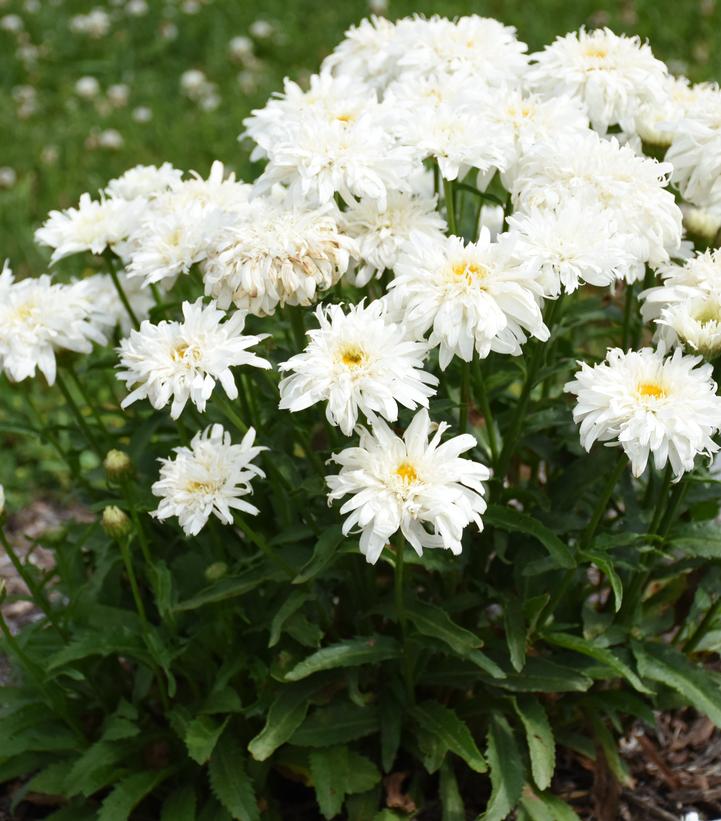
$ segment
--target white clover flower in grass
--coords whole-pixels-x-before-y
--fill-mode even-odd
[[[35,233],[35,238],[38,243],[53,248],[51,261],[55,262],[65,257],[79,252],[90,251],[95,254],[101,254],[104,250],[122,242],[137,229],[145,214],[145,203],[141,200],[128,201],[117,199],[92,200],[88,193],[83,193],[80,198],[78,206],[69,208],[63,211],[51,211],[47,220]]]
[[[571,293],[585,283],[605,288],[623,277],[634,261],[611,213],[597,207],[595,203],[583,198],[569,197],[554,209],[531,206],[527,212],[517,211],[509,219],[509,232],[505,238],[519,267],[542,282],[545,295],[556,298],[562,291]]]
[[[632,132],[637,109],[645,103],[663,101],[668,70],[663,62],[655,58],[649,46],[637,37],[618,36],[607,28],[587,32],[582,29],[559,37],[542,51],[531,55],[532,63],[523,80],[530,89],[547,97],[566,95],[582,102],[595,129],[604,134],[611,125],[618,125],[625,131]]]
[[[556,208],[570,196],[583,197],[605,210],[621,231],[626,249],[632,256],[635,263],[626,271],[625,279],[630,282],[643,277],[646,263],[654,267],[667,262],[681,247],[682,215],[672,192],[666,188],[673,168],[670,164],[639,156],[628,146],[621,146],[615,138],[603,139],[591,131],[584,134],[560,137],[536,145],[521,158],[513,184],[512,193],[516,210],[528,211],[532,206]]]
[[[339,426],[345,435],[351,436],[360,412],[369,417],[376,413],[390,421],[398,419],[398,405],[414,410],[419,406],[427,407],[438,383],[437,378],[423,370],[423,363],[428,351],[428,344],[409,339],[404,326],[388,321],[385,302],[378,300],[366,306],[363,302],[349,308],[346,314],[340,305],[319,306],[316,313],[320,328],[307,332],[311,340],[305,350],[279,366],[279,370],[291,373],[280,382],[280,408],[294,413],[319,402],[326,402],[326,417],[331,424]]]
[[[280,191],[273,191],[270,195],[256,198],[251,201],[244,216],[219,233],[202,267],[205,292],[216,299],[221,307],[226,308],[232,304],[255,315],[272,315],[278,305],[310,305],[316,300],[318,293],[332,287],[348,269],[352,256],[357,256],[354,241],[339,231],[337,211],[332,205],[314,208],[296,206],[281,195]]]
[[[446,232],[446,223],[436,209],[436,198],[432,196],[415,196],[411,193],[389,192],[386,210],[380,211],[376,200],[361,200],[344,211],[341,216],[344,233],[353,238],[357,244],[360,263],[355,273],[355,285],[362,288],[375,276],[380,276],[384,270],[394,268],[404,245],[421,236],[434,240],[440,240]]]
[[[200,299],[193,303],[182,303],[183,322],[161,321],[157,326],[145,320],[138,331],[133,330],[128,338],[122,340],[119,349],[121,371],[116,375],[132,391],[120,405],[125,408],[139,399],[148,399],[154,408],[161,409],[172,399],[171,417],[177,420],[189,399],[202,413],[218,381],[231,401],[237,399],[238,393],[231,367],[245,365],[270,369],[270,363],[247,350],[267,336],[242,335],[246,315],[238,310],[223,322],[226,314],[213,304],[204,305]]]
[[[254,478],[266,476],[261,468],[252,463],[256,456],[267,448],[254,445],[255,430],[250,428],[239,444],[233,444],[229,433],[217,423],[196,434],[188,447],[175,448],[175,458],[162,459],[159,479],[152,485],[152,493],[161,499],[157,509],[150,514],[161,520],[176,517],[187,536],[196,536],[213,514],[224,524],[232,524],[234,510],[257,516],[258,509],[243,498],[252,493],[251,483]]]
[[[490,351],[518,355],[529,334],[543,341],[549,337],[539,305],[543,291],[542,281],[520,270],[510,257],[505,243],[491,243],[489,230],[483,226],[478,242],[465,244],[461,238],[453,236],[435,242],[419,240],[406,248],[395,268],[395,278],[391,281],[387,297],[393,318],[404,323],[418,338],[430,330],[430,346],[440,346],[439,360],[442,370],[446,368],[454,356],[470,362],[475,349],[483,359]]]
[[[483,526],[481,517],[486,508],[483,483],[492,475],[485,465],[459,456],[475,446],[475,438],[469,434],[457,436],[441,444],[442,435],[450,426],[440,422],[431,438],[432,424],[426,409],[418,411],[402,438],[395,435],[383,420],[373,419],[372,432],[360,427],[359,446],[347,448],[331,458],[340,466],[339,474],[326,477],[330,491],[329,502],[351,496],[340,508],[341,515],[349,514],[343,525],[344,535],[360,529],[360,550],[370,564],[376,563],[384,547],[399,530],[420,556],[425,548],[445,548],[457,555],[461,553],[463,530],[473,521],[481,531]]]
[[[107,341],[104,332],[108,325],[108,318],[93,301],[82,282],[67,285],[53,282],[48,275],[16,281],[6,263],[0,275],[0,369],[15,383],[34,376],[38,369],[50,385],[54,384],[56,376],[56,352],[63,350],[89,354],[94,343],[104,345]]]
[[[676,479],[693,468],[695,457],[699,454],[710,456],[720,448],[712,439],[721,427],[721,397],[716,395],[717,386],[712,377],[712,366],[697,356],[684,355],[679,347],[670,356],[666,356],[664,346],[657,349],[646,348],[626,353],[617,348],[608,351],[605,361],[592,367],[583,362],[575,380],[566,384],[565,390],[577,396],[577,402],[573,412],[574,420],[580,424],[580,436],[583,447],[588,451],[595,441],[620,445],[630,460],[633,476],[641,476],[652,454],[657,470],[669,463]]]

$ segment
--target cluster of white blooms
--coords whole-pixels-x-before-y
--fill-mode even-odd
[[[428,416],[440,380],[433,373],[495,354],[519,356],[531,337],[538,352],[554,330],[546,303],[587,285],[612,290],[619,282],[633,298],[637,282],[660,272],[664,283],[643,293],[642,319],[655,324],[658,349],[610,350],[604,363],[583,368],[566,388],[578,397],[574,412],[585,448],[598,441],[622,446],[638,476],[652,457],[657,468],[669,462],[676,476],[692,468],[696,455],[716,453],[721,408],[710,366],[699,362],[721,353],[721,252],[694,253],[682,230],[712,239],[721,225],[721,91],[674,78],[640,38],[619,36],[606,29],[570,33],[530,56],[512,27],[478,15],[449,19],[412,16],[394,22],[374,17],[353,27],[304,88],[292,81],[244,121],[243,135],[265,168],[253,184],[241,182],[217,160],[206,178],[170,166],[137,166],[107,184],[96,199],[84,193],[76,207],[51,213],[35,238],[52,249],[52,262],[81,251],[104,255],[118,269],[67,285],[53,284],[48,276],[15,284],[7,270],[0,285],[0,366],[16,381],[41,370],[52,381],[56,349],[85,351],[121,330],[119,377],[129,389],[123,408],[142,398],[178,419],[188,401],[204,414],[219,381],[231,403],[238,397],[233,367],[270,368],[272,362],[248,351],[269,334],[243,335],[247,315],[261,326],[272,315],[304,322],[301,310],[319,303],[305,348],[280,363],[279,408],[295,413],[323,402],[328,422],[361,443],[336,454],[340,475],[328,477],[331,501],[344,497],[345,532],[360,531],[361,551],[374,563],[397,530],[418,550],[440,546],[460,553],[463,530],[470,522],[482,527],[484,464],[458,457],[477,446],[460,412],[461,435],[441,445],[447,425]],[[257,475],[253,429],[238,446],[215,424],[166,461],[152,492],[161,497],[158,518],[177,516],[187,534],[197,534],[212,513],[229,524],[232,509],[257,513],[243,498]],[[189,70],[181,78],[182,91],[201,105],[216,92],[201,70]],[[154,305],[178,283],[183,319],[155,321]],[[244,65],[252,60],[253,42],[241,36],[230,49]],[[388,427],[405,413],[416,412],[402,439]],[[77,92],[93,99],[100,88],[88,77]],[[650,143],[668,148],[663,161],[643,153]],[[204,298],[183,301],[200,284]]]
[[[50,385],[54,384],[56,376],[56,353],[63,350],[89,354],[93,343],[105,344],[107,340],[104,331],[111,322],[94,301],[82,281],[69,285],[53,282],[48,275],[17,281],[6,263],[0,273],[0,370],[14,383],[36,375],[38,369]]]
[[[702,354],[705,358],[713,359],[721,353],[721,250],[717,249],[696,254],[682,265],[672,264],[661,269],[664,285],[649,289],[641,295],[644,300],[642,315],[645,321],[655,321],[657,328],[656,337],[669,345],[680,344],[692,352]]]
[[[712,366],[699,357],[685,356],[679,347],[668,357],[662,344],[658,349],[645,348],[625,353],[617,348],[610,350],[605,361],[593,367],[583,362],[575,380],[564,388],[578,397],[574,412],[574,420],[579,422],[582,445],[589,451],[595,441],[619,443],[630,460],[633,474],[640,477],[652,454],[656,468],[662,468],[669,462],[676,479],[693,467],[697,454],[712,455],[720,449],[712,437],[721,429],[721,397],[716,394],[717,385],[712,378]]]
[[[243,498],[252,492],[251,482],[256,477],[265,477],[263,470],[253,463],[253,459],[266,448],[254,445],[255,433],[253,428],[249,429],[239,444],[232,444],[230,434],[218,423],[195,435],[189,446],[175,448],[175,459],[162,459],[159,479],[152,487],[152,493],[162,499],[152,515],[162,520],[176,516],[185,533],[190,536],[197,535],[213,514],[224,524],[232,524],[234,510],[256,515],[259,510]]]

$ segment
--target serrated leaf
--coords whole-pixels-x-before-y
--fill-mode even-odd
[[[347,759],[348,767],[346,778],[345,789],[347,794],[352,794],[363,793],[369,790],[377,784],[381,780],[381,775],[377,767],[366,757],[348,749]]]
[[[173,611],[180,612],[194,610],[206,605],[228,600],[248,593],[267,581],[276,581],[285,580],[286,576],[283,570],[265,563],[236,576],[227,576],[212,585],[205,588],[191,598],[176,605]]]
[[[633,782],[626,764],[620,756],[617,742],[608,728],[598,715],[592,711],[590,717],[594,730],[594,735],[610,769],[618,781],[626,787],[632,786]]]
[[[272,619],[268,647],[271,648],[275,646],[280,639],[281,634],[286,621],[311,598],[310,593],[306,591],[302,591],[298,590],[291,593],[280,606]]]
[[[169,775],[170,771],[146,771],[133,774],[117,784],[103,802],[97,817],[98,821],[126,821],[135,807],[160,783]]]
[[[195,790],[191,785],[185,785],[173,791],[165,800],[162,807],[160,821],[196,821],[196,808],[197,800]]]
[[[476,650],[482,646],[482,642],[475,634],[453,622],[446,611],[441,608],[431,604],[415,600],[407,604],[406,613],[408,618],[422,635],[428,636],[439,639],[460,655],[464,656]]]
[[[24,785],[23,794],[30,792],[40,793],[50,795],[64,795],[68,776],[72,768],[73,761],[69,759],[58,761],[50,764],[37,773]]]
[[[521,805],[530,817],[530,821],[580,821],[579,817],[571,807],[561,799],[549,794],[538,794],[527,790],[521,800]]]
[[[547,641],[558,646],[574,651],[592,658],[606,665],[626,679],[637,691],[647,694],[653,694],[652,690],[646,687],[634,671],[608,648],[600,646],[592,641],[579,636],[558,632],[544,634],[543,638]]]
[[[245,770],[243,750],[230,733],[226,731],[218,743],[210,759],[209,770],[210,783],[214,794],[234,819],[242,821],[257,821],[260,817],[259,811],[252,783]]]
[[[345,781],[348,770],[348,751],[346,747],[337,747],[318,750],[313,750],[309,756],[311,773],[317,801],[322,815],[327,819],[331,819],[340,813],[345,797]]]
[[[677,549],[690,556],[712,559],[721,558],[721,533],[717,523],[713,521],[693,522],[675,527],[671,535],[671,544]]]
[[[548,659],[538,657],[528,656],[523,673],[510,675],[506,679],[495,681],[496,686],[514,692],[584,692],[592,686],[594,680],[577,670],[567,666],[558,664]]]
[[[381,737],[381,758],[383,770],[387,773],[391,772],[400,744],[403,715],[402,709],[390,692],[384,689],[381,694],[380,711],[381,723],[380,727]]]
[[[106,780],[109,772],[121,762],[127,753],[126,747],[116,742],[104,741],[99,741],[87,748],[74,763],[67,780],[66,788],[69,795],[82,795],[89,796],[110,782]],[[100,779],[95,775],[100,774]]]
[[[548,528],[535,518],[527,514],[508,507],[492,504],[487,509],[484,515],[484,523],[496,528],[512,532],[520,532],[534,537],[542,543],[559,567],[572,568],[577,565],[571,551],[565,543]]]
[[[520,673],[525,665],[526,657],[526,626],[522,606],[516,598],[506,600],[504,607],[504,624],[511,663],[516,672]]]
[[[293,580],[291,584],[301,584],[306,582],[318,575],[330,562],[341,544],[345,539],[340,526],[333,526],[322,533],[315,545],[312,557]]]
[[[524,767],[513,732],[505,718],[499,715],[494,715],[491,720],[488,735],[488,748],[487,753],[490,769],[492,792],[486,809],[481,818],[485,821],[502,821],[507,818],[521,796],[525,779]]]
[[[442,821],[466,821],[466,813],[464,804],[460,793],[455,775],[451,766],[447,760],[441,767],[439,788],[442,811]]]
[[[691,663],[684,654],[666,645],[659,643],[645,643],[633,642],[632,646],[638,665],[640,675],[666,685],[677,691],[683,698],[713,722],[716,726],[721,727],[721,692],[716,684],[703,668]]]
[[[411,709],[411,715],[423,728],[437,737],[453,752],[464,760],[470,768],[477,772],[482,773],[488,769],[484,758],[477,746],[467,726],[452,709],[434,701],[427,701],[417,705]]]
[[[345,701],[318,708],[308,717],[290,739],[290,743],[302,747],[324,747],[338,745],[370,735],[378,731],[379,727],[378,712],[373,706],[360,707],[355,704]]]
[[[612,560],[603,552],[596,550],[585,550],[582,554],[582,558],[595,564],[604,574],[610,583],[612,591],[614,595],[614,607],[615,613],[619,611],[621,607],[623,599],[623,589],[621,579],[614,567]]]
[[[309,697],[318,685],[307,682],[300,686],[284,686],[269,709],[264,728],[249,742],[248,749],[253,757],[259,761],[264,761],[280,746],[289,740],[305,718],[309,707]]]
[[[317,672],[342,667],[350,667],[365,664],[374,664],[394,658],[399,655],[399,644],[391,637],[374,636],[346,640],[323,648],[319,650],[300,662],[285,675],[286,681],[298,681]]]
[[[524,726],[531,762],[531,768],[534,780],[539,789],[546,790],[550,785],[555,767],[555,740],[545,710],[539,701],[532,697],[520,697],[514,700],[514,706],[519,717]]]
[[[185,730],[184,740],[190,757],[200,765],[205,764],[211,756],[216,745],[228,722],[229,716],[222,723],[208,715],[201,715],[190,721]]]

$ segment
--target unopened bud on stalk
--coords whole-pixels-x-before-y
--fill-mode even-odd
[[[227,572],[228,568],[226,562],[215,562],[208,566],[205,571],[206,580],[211,582],[221,579]]]
[[[103,511],[101,522],[104,529],[110,537],[117,540],[130,533],[132,529],[132,525],[127,515],[117,506],[112,505],[106,507]]]
[[[103,463],[107,476],[112,480],[118,480],[129,475],[132,471],[132,463],[128,454],[123,451],[115,449],[111,449],[107,454]]]

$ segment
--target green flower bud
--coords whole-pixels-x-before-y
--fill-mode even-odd
[[[206,580],[211,582],[216,581],[223,577],[227,572],[228,568],[226,563],[222,562],[216,562],[206,567],[205,574]]]
[[[108,477],[112,480],[118,480],[131,474],[132,470],[132,463],[128,454],[123,451],[115,449],[111,449],[107,454],[104,460],[103,464]]]
[[[112,505],[106,507],[103,511],[101,522],[104,529],[110,537],[117,540],[130,533],[132,529],[132,525],[127,515],[117,506]]]

